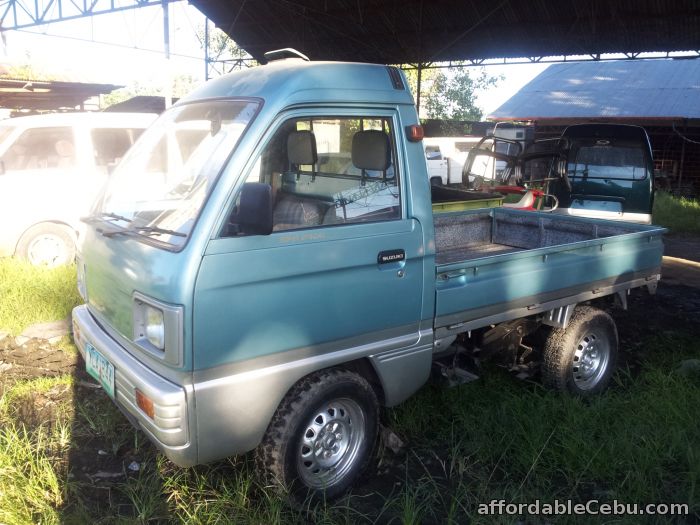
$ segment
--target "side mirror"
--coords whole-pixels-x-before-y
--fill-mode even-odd
[[[270,184],[258,183],[245,183],[242,189],[236,215],[231,219],[238,227],[239,233],[245,235],[269,235],[272,231],[273,224],[272,201],[272,192]]]

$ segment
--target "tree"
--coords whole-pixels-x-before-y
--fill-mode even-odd
[[[102,106],[107,107],[137,96],[164,96],[163,85],[155,80],[144,82],[136,81],[130,85],[124,88],[118,89],[108,94],[102,96]],[[198,85],[198,81],[191,75],[187,74],[180,74],[172,77],[172,97],[176,98],[180,98],[186,95],[194,89]]]
[[[484,112],[476,105],[476,93],[481,90],[496,86],[503,77],[490,76],[483,67],[476,75],[470,72],[474,68],[460,67],[455,67],[444,69],[433,68],[423,69],[421,77],[421,109],[429,118],[447,120],[480,121]],[[417,91],[417,73],[414,69],[406,71],[413,94]]]
[[[223,74],[233,69],[240,69],[257,65],[255,60],[222,30],[214,27],[209,29],[208,34],[208,56],[210,63],[209,75],[213,72],[216,75]],[[197,31],[197,35],[203,49],[205,45],[206,35],[205,27],[200,27]]]

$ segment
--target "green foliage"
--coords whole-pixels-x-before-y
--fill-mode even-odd
[[[469,121],[478,121],[482,119],[483,113],[476,103],[476,92],[496,86],[503,77],[490,76],[483,67],[476,74],[474,68],[456,67],[449,68],[430,68],[422,70],[421,79],[421,106],[429,118],[435,119]],[[412,93],[417,94],[417,69],[405,69]]]
[[[105,108],[137,96],[165,96],[163,85],[153,81],[141,82],[143,81],[136,81],[129,86],[114,91],[102,96],[102,106]],[[192,75],[186,74],[180,74],[172,78],[171,96],[174,98],[181,98],[196,88],[199,82]]]
[[[35,323],[53,321],[66,318],[74,307],[82,302],[77,290],[76,273],[75,265],[66,266],[50,269],[33,266],[26,262],[12,258],[2,258],[0,262],[0,329],[16,334]]]
[[[214,28],[209,30],[209,58],[212,60],[233,60],[250,58],[250,55],[243,49],[223,31],[217,28]],[[202,28],[196,31],[201,42],[204,43],[204,29]]]
[[[489,75],[482,69],[478,75],[474,76],[465,68],[458,68],[454,70],[439,70],[437,75],[428,92],[425,106],[429,118],[451,120],[461,120],[480,121],[484,113],[477,105],[475,91],[495,86],[499,79]]]
[[[8,66],[6,73],[2,75],[5,78],[20,80],[50,81],[63,80],[61,75],[37,69],[36,66],[31,63],[31,57],[27,57],[30,62],[24,64]]]
[[[652,223],[669,228],[674,233],[700,233],[700,201],[681,197],[675,197],[666,192],[658,191],[655,196],[652,219]]]
[[[67,475],[65,459],[70,447],[70,428],[62,420],[44,423],[23,421],[19,415],[23,415],[23,408],[37,396],[49,393],[53,390],[70,388],[72,381],[69,377],[56,378],[39,378],[32,381],[20,382],[7,389],[0,398],[0,523],[10,525],[21,525],[33,523],[60,524],[60,509],[65,499]],[[67,410],[55,410],[55,414],[66,414]]]
[[[11,525],[22,525],[32,523],[60,524],[59,509],[63,501],[63,494],[61,481],[55,469],[52,457],[46,452],[50,447],[53,436],[43,428],[32,433],[23,428],[11,424],[0,427],[0,523]]]

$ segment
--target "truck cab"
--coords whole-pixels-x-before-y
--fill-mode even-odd
[[[562,180],[551,183],[549,191],[559,199],[559,208],[555,212],[576,216],[603,218],[650,224],[653,206],[654,186],[654,172],[651,147],[646,131],[642,127],[616,124],[583,124],[566,127],[560,140],[566,151],[566,174],[568,185]]]

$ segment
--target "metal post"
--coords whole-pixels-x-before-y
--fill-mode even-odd
[[[172,104],[172,83],[170,57],[170,40],[169,17],[169,4],[168,0],[162,0],[163,16],[164,51],[165,59],[164,90],[164,103],[167,110]]]
[[[209,81],[209,21],[208,17],[205,18],[204,35],[204,50],[205,72],[205,81]]]
[[[416,109],[420,122],[420,115],[421,93],[422,69],[422,63],[419,62],[417,68],[417,82],[416,105]]]
[[[685,121],[683,135],[682,140],[682,144],[680,164],[678,178],[678,184],[677,186],[678,196],[682,196],[681,189],[681,184],[683,176],[684,163],[685,159],[686,140],[687,132],[687,121]]]

